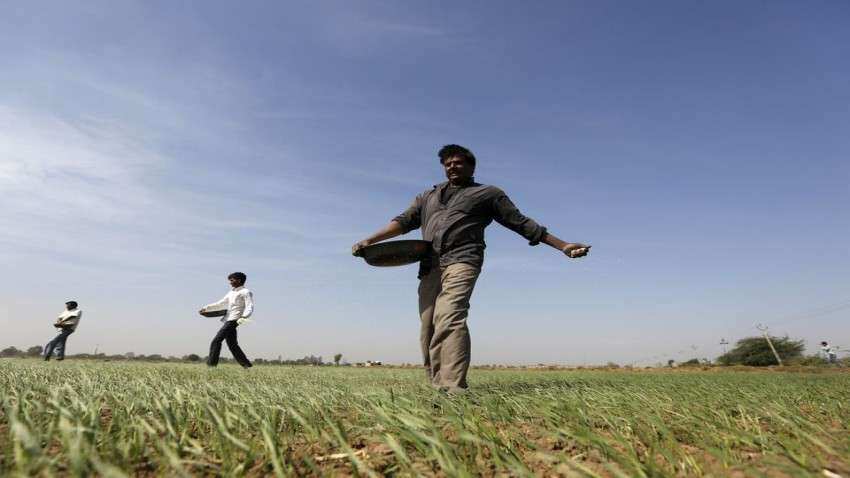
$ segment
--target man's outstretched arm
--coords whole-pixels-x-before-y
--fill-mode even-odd
[[[394,220],[367,238],[356,243],[352,247],[352,254],[358,256],[361,250],[365,247],[378,242],[398,236],[406,232],[400,223]]]
[[[541,241],[550,246],[559,250],[571,258],[576,258],[586,256],[592,246],[580,243],[574,243],[566,242],[557,237],[547,231]]]
[[[372,244],[404,234],[421,226],[421,211],[423,199],[423,195],[419,195],[414,200],[407,210],[392,220],[384,227],[367,238],[356,243],[352,247],[352,255],[359,256],[361,249]]]
[[[225,295],[221,300],[214,302],[203,307],[199,310],[199,314],[205,312],[209,309],[214,309],[220,307],[226,306],[228,303],[228,295]]]
[[[528,239],[530,245],[536,245],[542,242],[562,252],[570,258],[576,258],[586,256],[591,246],[579,243],[572,243],[564,241],[547,231],[545,227],[541,226],[533,220],[523,215],[506,195],[500,190],[500,194],[496,195],[493,202],[494,218],[497,222]]]

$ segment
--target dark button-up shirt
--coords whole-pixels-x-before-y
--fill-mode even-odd
[[[480,267],[483,263],[485,245],[484,230],[493,220],[526,238],[530,245],[538,245],[546,233],[546,228],[521,213],[502,190],[494,186],[484,185],[472,182],[462,187],[451,195],[446,203],[442,202],[444,190],[450,185],[446,182],[435,186],[417,196],[409,208],[393,220],[401,225],[405,233],[421,227],[423,239],[432,242],[434,256],[439,257],[439,266],[444,267],[458,262],[468,263]],[[430,269],[430,264],[423,260],[423,266],[420,270],[420,277]]]

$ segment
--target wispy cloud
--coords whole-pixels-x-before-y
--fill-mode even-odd
[[[156,129],[147,121],[139,121],[158,100],[145,98],[140,92],[98,80],[99,91],[124,92],[110,99],[126,113],[123,117],[63,114],[18,106],[0,105],[0,189],[6,208],[0,239],[7,251],[36,252],[53,259],[91,265],[119,264],[132,268],[163,268],[178,261],[184,266],[244,261],[264,252],[256,248],[228,249],[227,244],[234,234],[251,243],[264,244],[276,237],[296,243],[300,253],[320,259],[327,254],[316,241],[346,242],[357,233],[332,227],[316,228],[317,222],[326,225],[343,213],[329,206],[344,203],[344,192],[320,191],[314,186],[323,179],[293,170],[282,175],[275,169],[264,171],[242,167],[241,157],[264,157],[281,154],[272,145],[252,142],[216,120],[204,121],[203,115],[170,107],[171,123]],[[240,145],[238,151],[222,146],[220,153],[231,161],[209,162],[191,155],[178,157],[164,145],[199,135],[224,137]],[[290,268],[309,268],[307,259],[285,262]],[[173,128],[177,121],[194,127]]]
[[[82,216],[91,221],[111,221],[152,204],[155,200],[150,190],[144,186],[145,180],[165,166],[167,160],[144,142],[140,135],[127,126],[87,117],[74,120],[7,107],[0,107],[0,192],[10,207],[9,212],[21,217],[36,217],[51,221],[58,225],[72,223]]]

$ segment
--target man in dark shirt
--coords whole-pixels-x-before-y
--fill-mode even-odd
[[[435,387],[454,392],[468,388],[466,378],[470,360],[470,339],[466,322],[471,295],[482,266],[485,246],[484,230],[493,220],[525,237],[531,245],[546,243],[572,258],[584,257],[590,249],[589,245],[565,242],[548,232],[546,228],[521,214],[504,192],[496,187],[476,183],[473,178],[476,160],[471,151],[459,145],[446,145],[437,153],[448,180],[417,196],[409,208],[376,233],[352,246],[352,253],[356,256],[363,247],[400,235],[421,227],[423,239],[432,242],[432,255],[420,263],[419,307],[421,322],[420,339],[424,364],[430,380]]]

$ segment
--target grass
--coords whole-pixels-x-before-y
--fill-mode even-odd
[[[507,476],[553,475],[576,476],[822,476],[823,470],[850,476],[850,373],[803,373],[718,371],[472,371],[473,391],[463,396],[446,396],[427,387],[422,370],[260,366],[246,372],[232,365],[209,370],[198,364],[146,364],[84,361],[57,363],[7,358],[0,361],[0,476],[198,476],[388,475]]]

